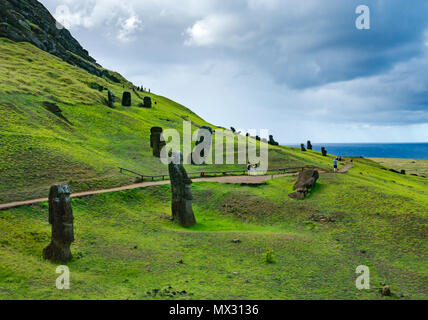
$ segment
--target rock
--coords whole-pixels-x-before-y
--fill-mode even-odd
[[[46,110],[47,110],[52,113],[56,116],[60,118],[69,124],[72,125],[72,123],[62,114],[62,110],[54,103],[44,101],[43,104]]]
[[[312,189],[315,185],[319,177],[319,173],[317,170],[309,169],[311,170],[306,170],[300,173],[299,174],[298,179],[294,186],[293,187],[294,193],[289,194],[290,199],[304,199],[308,193],[310,189]]]
[[[321,151],[323,156],[326,157],[327,157],[327,151],[324,146],[323,148],[322,146]]]
[[[195,225],[196,223],[192,206],[192,196],[191,187],[192,181],[188,176],[183,164],[183,157],[180,151],[175,151],[172,155],[173,160],[168,166],[171,184],[172,196],[172,215],[174,220],[184,227],[190,227]]]
[[[145,107],[143,108],[152,108],[152,101],[150,97],[144,97],[143,102],[144,102],[143,106]]]
[[[74,242],[74,234],[73,223],[74,219],[70,199],[70,191],[68,185],[56,185],[51,187],[49,195],[49,222],[52,226],[52,233],[51,242],[43,251],[43,257],[53,262],[62,263],[66,263],[72,260],[72,256],[70,248],[71,243]]]
[[[73,37],[67,29],[57,27],[57,22],[47,9],[38,1],[31,0],[2,0],[0,3],[0,37],[4,37],[12,40],[16,42],[29,42],[42,50],[58,57],[69,64],[79,67],[98,77],[104,77],[116,82],[121,82],[118,78],[108,71],[103,69]]]
[[[115,97],[112,91],[110,89],[108,92],[108,105],[110,108],[114,108]]]
[[[165,141],[161,141],[161,137],[163,130],[161,127],[153,127],[151,128],[150,145],[153,151],[153,156],[159,158],[160,158],[160,154],[162,149],[165,145],[166,143]]]
[[[209,151],[209,149],[208,149],[211,145],[212,141],[212,137],[213,131],[211,127],[207,126],[203,126],[199,129],[198,133],[197,142],[196,140],[195,146],[197,146],[203,143],[205,143],[205,148],[201,150],[200,149],[200,154],[195,153],[196,151],[191,154],[191,162],[193,165],[198,164],[196,165],[201,165],[205,164],[206,160],[205,156],[205,150]],[[204,142],[205,140],[205,136],[208,132],[210,136],[208,141]],[[199,157],[199,162],[198,160]]]
[[[402,175],[406,175],[406,170],[401,170],[401,172],[400,172]]]
[[[232,242],[236,244],[242,243],[241,242],[241,240],[237,239],[232,240]]]
[[[131,105],[131,93],[127,91],[126,91],[124,92],[123,93],[122,102],[122,106],[125,106],[130,107]]]
[[[301,151],[307,151],[304,145],[305,144],[301,144]]]
[[[311,145],[311,141],[308,140],[307,143],[307,148],[308,150],[312,150],[313,148],[312,143]]]
[[[384,286],[381,290],[381,295],[384,296],[391,296],[392,294],[389,286]]]

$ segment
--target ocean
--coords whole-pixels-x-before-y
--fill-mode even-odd
[[[352,156],[357,157],[362,156],[368,158],[390,158],[413,159],[419,159],[428,160],[428,143],[333,143],[319,144],[313,143],[313,149],[320,152],[322,145],[326,148],[328,153],[339,156]],[[300,147],[300,145],[292,145],[292,147]]]

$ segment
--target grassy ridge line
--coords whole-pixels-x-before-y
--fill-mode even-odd
[[[129,90],[122,85],[94,76],[79,68],[70,65],[28,43],[18,43],[5,39],[0,39],[0,129],[0,203],[42,197],[46,195],[50,186],[55,183],[68,183],[74,192],[115,187],[132,183],[134,179],[119,174],[118,167],[123,167],[149,175],[165,174],[168,169],[157,159],[152,157],[149,140],[150,128],[154,126],[182,130],[183,120],[192,121],[192,131],[205,124],[217,129],[185,107],[169,99],[155,94],[141,93],[141,96],[150,96],[156,103],[151,110],[137,107],[141,100],[132,92],[132,107],[128,108],[120,106],[120,99],[124,90]],[[316,152],[303,153],[296,149],[284,147],[270,147],[270,168],[315,165],[326,168],[331,166],[330,160],[322,157]],[[210,171],[242,169],[243,165],[211,165],[188,168],[193,171]],[[64,116],[73,124],[71,125],[46,110],[41,104],[45,101],[55,102],[62,110]],[[111,109],[106,106],[107,91],[100,92],[93,87],[102,86],[113,91],[118,100],[115,104],[115,109]]]

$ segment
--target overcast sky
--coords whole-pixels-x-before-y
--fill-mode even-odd
[[[158,94],[166,96],[188,107],[208,121],[217,125],[246,129],[267,129],[282,143],[299,143],[310,139],[314,142],[428,142],[428,1],[386,0],[129,0],[41,0],[53,15],[67,25],[74,36],[102,66],[121,73],[136,85],[143,85]],[[370,30],[356,29],[356,8],[363,4],[370,8]]]

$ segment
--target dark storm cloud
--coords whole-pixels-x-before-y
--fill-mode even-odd
[[[59,5],[66,5],[70,10],[71,32],[104,66],[117,70],[138,84],[144,84],[187,105],[212,122],[226,125],[268,127],[277,135],[302,140],[302,136],[290,129],[303,118],[307,121],[332,128],[330,133],[326,133],[325,139],[336,139],[338,134],[332,129],[346,126],[349,130],[343,139],[369,139],[364,135],[373,129],[372,139],[386,140],[391,136],[389,126],[396,126],[397,136],[413,133],[412,139],[425,141],[428,118],[428,81],[425,75],[428,64],[428,18],[428,1],[344,0],[237,0],[233,1],[195,0],[172,1],[166,0],[129,0],[125,3],[118,0],[42,0],[54,15]],[[369,5],[371,13],[371,30],[359,30],[355,27],[356,7],[361,4]],[[322,135],[309,123],[307,129]],[[410,131],[408,125],[416,127]]]

